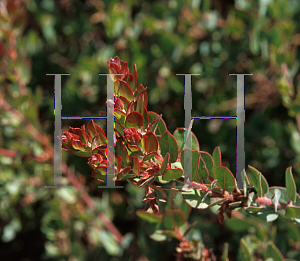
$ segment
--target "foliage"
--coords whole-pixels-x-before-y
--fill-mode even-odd
[[[145,195],[142,202],[146,203],[144,211],[138,210],[137,215],[148,222],[157,224],[150,237],[158,241],[165,241],[169,237],[177,238],[180,242],[176,249],[178,253],[178,260],[185,258],[191,258],[197,260],[211,260],[207,249],[201,244],[196,244],[186,238],[191,226],[182,234],[180,230],[189,216],[189,210],[185,214],[182,210],[165,207],[163,211],[159,211],[158,201],[165,202],[167,200],[158,198],[157,193],[165,194],[164,189],[181,193],[185,201],[190,207],[201,209],[218,206],[218,218],[220,223],[224,223],[224,213],[230,219],[233,211],[243,209],[248,213],[268,222],[276,220],[279,215],[300,224],[300,196],[296,191],[296,186],[290,166],[286,171],[286,187],[270,187],[261,172],[251,166],[248,167],[248,175],[244,172],[244,189],[239,189],[232,173],[227,167],[221,166],[221,152],[218,146],[212,154],[198,150],[192,150],[191,168],[192,180],[190,180],[184,170],[184,157],[185,145],[188,134],[184,135],[185,140],[178,136],[178,140],[166,129],[166,125],[161,116],[156,116],[154,120],[150,123],[147,108],[147,97],[146,90],[141,83],[137,88],[137,70],[135,64],[133,75],[129,73],[127,62],[121,61],[117,56],[109,61],[109,73],[116,77],[114,84],[115,145],[115,173],[114,181],[127,180],[139,187],[144,187]],[[102,182],[107,182],[107,141],[103,129],[92,121],[88,125],[88,129],[91,135],[86,133],[84,124],[81,128],[71,128],[62,135],[62,145],[64,149],[77,155],[90,157],[88,161],[93,170],[92,176]],[[266,258],[270,257],[283,260],[282,255],[273,243],[260,249],[260,256]],[[248,260],[254,257],[246,243],[241,240],[240,255],[241,260]],[[176,183],[172,182],[172,186],[166,187],[172,181],[177,181],[185,184],[181,190],[176,187]],[[251,192],[246,188],[252,185],[256,192]],[[183,150],[179,149],[178,143],[184,143]],[[195,144],[199,147],[197,139],[194,134]],[[163,131],[157,127],[162,126]],[[184,132],[190,133],[190,129]],[[151,208],[152,212],[146,212]],[[179,132],[178,128],[175,132]]]
[[[1,0],[0,5],[0,226],[1,235],[0,250],[1,260],[152,260],[163,261],[174,260],[174,252],[192,256],[203,255],[212,259],[230,260],[273,259],[299,260],[300,231],[295,216],[300,183],[299,50],[299,28],[300,6],[297,0],[256,1],[182,0],[161,1],[51,0]],[[128,68],[138,65],[137,82],[147,83],[147,110],[150,124],[162,114],[154,133],[158,141],[157,153],[163,153],[165,161],[158,163],[162,173],[139,189],[123,170],[125,180],[115,181],[125,189],[104,189],[105,183],[89,177],[96,164],[105,164],[105,157],[97,156],[90,160],[63,151],[63,185],[71,185],[70,189],[44,189],[53,183],[53,91],[53,76],[45,76],[49,73],[71,73],[62,77],[62,115],[98,116],[99,111],[106,111],[106,78],[97,74],[107,72],[107,60],[115,55],[128,62]],[[193,76],[193,116],[208,116],[235,115],[236,101],[236,78],[228,73],[254,73],[245,77],[245,149],[247,170],[248,179],[256,188],[246,192],[246,196],[252,198],[251,206],[234,211],[238,206],[232,205],[223,213],[224,223],[220,225],[218,217],[224,198],[211,197],[212,191],[222,193],[225,182],[212,183],[215,171],[213,167],[218,166],[217,176],[230,177],[235,170],[236,159],[235,136],[235,120],[195,120],[192,129],[202,148],[193,143],[193,157],[200,159],[194,167],[196,179],[201,179],[209,192],[205,194],[198,189],[183,192],[171,189],[182,168],[181,157],[184,153],[184,129],[177,127],[184,125],[184,80],[177,73],[201,73],[201,76]],[[75,136],[69,126],[79,129],[85,122],[88,140],[95,137],[86,120],[62,120],[62,132],[70,132]],[[178,156],[167,170],[167,161],[174,160],[177,152],[168,153],[167,147],[162,150],[159,136],[164,134],[164,143],[175,138],[178,145]],[[146,135],[132,128],[128,120],[126,138],[133,143]],[[146,173],[148,168],[140,163],[142,156],[129,156]],[[95,123],[105,131],[105,124],[95,119]],[[101,171],[92,175],[104,181]],[[235,193],[225,186],[225,195]],[[296,197],[291,209],[288,202]],[[159,212],[152,212],[151,203],[155,210],[158,205]],[[276,187],[284,185],[290,189],[286,190]],[[144,189],[148,185],[149,189],[147,198]],[[182,212],[186,218],[181,226]],[[146,211],[142,210],[147,204],[151,207]],[[125,115],[119,112],[120,121]],[[257,201],[264,200],[261,207]],[[176,181],[182,187],[184,182]],[[153,183],[158,185],[152,191]],[[226,213],[233,216],[227,219]],[[134,182],[140,182],[136,176]]]

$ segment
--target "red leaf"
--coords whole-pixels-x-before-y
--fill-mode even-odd
[[[137,83],[137,70],[136,63],[133,68],[133,73],[134,83],[134,87],[136,91]]]
[[[95,123],[94,122],[92,119],[88,124],[88,130],[91,135],[91,136],[93,139],[98,132],[99,136],[99,137],[102,143],[102,144],[106,144],[107,138],[106,140],[106,136],[102,128]]]

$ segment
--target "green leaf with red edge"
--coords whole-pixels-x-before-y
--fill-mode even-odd
[[[201,155],[202,155],[200,152],[200,158],[199,162],[198,173],[197,177],[201,180],[203,180],[207,179],[210,174],[209,170],[207,169],[206,164],[203,159]],[[214,176],[213,174],[212,176]]]
[[[133,92],[135,92],[135,84],[134,79],[132,74],[129,74],[123,79],[126,83],[127,81],[127,83]]]
[[[128,98],[127,100],[124,96],[120,96],[119,99],[122,100],[122,101],[124,105],[124,109],[126,112],[129,104]]]
[[[137,175],[139,175],[140,169],[140,167],[139,158],[135,156],[132,156],[131,159],[133,172]]]
[[[138,97],[142,94],[146,93],[146,89],[141,83],[137,88],[136,97]]]
[[[126,112],[127,115],[134,111],[135,103],[135,101],[130,101],[132,102],[129,102]]]
[[[124,81],[120,80],[115,82],[115,90],[114,88],[115,93],[117,96],[118,97],[122,96],[126,98],[128,101],[132,101],[134,99],[134,95],[131,89],[127,83]]]
[[[96,133],[96,134],[93,139],[91,145],[91,150],[93,150],[98,147],[102,145],[103,145],[102,141],[101,141],[99,133]]]
[[[121,77],[125,78],[125,75],[129,74],[129,72],[128,63],[126,62],[124,62],[121,67],[120,74],[123,74],[119,77]]]
[[[147,141],[147,152],[149,153],[155,151],[155,153],[158,149],[158,141],[155,134],[152,132],[148,132],[143,136],[146,136],[148,138]]]
[[[95,123],[94,122],[92,119],[88,124],[88,130],[91,136],[91,138],[95,138],[94,137],[98,132],[101,141],[103,145],[107,143],[107,141],[105,133],[102,128]]]
[[[122,159],[121,155],[118,155],[117,158],[117,173],[119,173],[121,169],[122,165]]]
[[[188,163],[192,169],[192,180],[198,182],[200,181],[200,179],[198,175],[198,169],[200,157],[200,155],[199,151],[195,150],[192,150],[191,153],[192,157],[188,159]],[[184,157],[185,151],[186,153],[188,149],[186,149],[182,151],[181,156],[181,163],[184,170]],[[189,173],[189,169],[186,169],[187,173]],[[190,162],[191,160],[192,158],[192,162]]]
[[[150,111],[148,111],[149,120],[150,126],[149,131],[153,131],[156,135],[162,135],[167,129],[166,125],[162,118],[159,119],[159,116],[157,113]],[[156,120],[158,119],[160,120],[156,123]]]
[[[98,166],[100,167],[96,167],[93,171],[92,173],[92,177],[100,181],[101,182],[106,182],[106,166]]]
[[[140,157],[138,156],[143,156],[143,153],[137,145],[133,145],[127,144],[127,145],[131,151],[130,154],[132,156],[136,156]]]
[[[212,170],[214,166],[214,162],[212,157],[209,153],[202,151],[200,151],[200,154],[205,164],[207,169],[210,170]]]
[[[163,223],[166,228],[166,229],[170,229],[170,230],[175,228],[176,227],[180,227],[184,222],[185,218],[184,213],[180,210],[169,210],[164,213],[162,220]]]
[[[218,167],[220,167],[222,163],[221,158],[221,152],[220,147],[216,147],[213,152],[212,154],[214,165],[214,170]]]
[[[133,73],[134,85],[135,89],[133,90],[136,90],[137,86],[137,72],[136,63],[133,67]]]
[[[119,98],[118,97],[115,101],[115,109],[118,109],[122,111],[124,109],[124,105],[123,101]]]
[[[80,140],[77,140],[73,138],[71,140],[71,144],[74,149],[77,150],[85,151],[87,146],[83,144]]]
[[[145,220],[151,223],[162,223],[162,215],[149,212],[142,210],[137,210],[136,213],[136,215]]]
[[[146,154],[143,159],[143,163],[144,162],[153,158],[158,154],[155,152],[151,152],[147,154]]]
[[[148,96],[146,91],[143,96],[144,104],[146,108],[148,104]]]
[[[180,168],[176,168],[174,169],[169,169],[165,170],[164,174],[163,175],[163,180],[169,181],[178,179],[178,178],[182,177],[183,173],[183,170]]]
[[[296,184],[293,177],[292,172],[292,167],[288,167],[290,168],[287,168],[285,173],[286,187],[288,195],[292,202],[294,202],[296,199],[296,195],[297,191],[296,188]]]
[[[141,187],[151,182],[151,184],[154,180],[155,176],[150,176],[138,185],[140,186],[138,187]]]
[[[129,173],[131,169],[131,166],[129,166],[121,170],[121,172],[119,172],[117,176],[118,178],[118,180],[120,180],[132,178],[136,177],[136,175],[132,173]]]
[[[122,126],[125,126],[126,114],[122,111],[118,109],[115,108],[114,114],[115,118],[115,120],[119,122]]]
[[[215,171],[215,179],[217,179],[217,183],[220,187],[229,192],[230,192],[234,189],[235,183],[235,179],[233,175],[230,170],[226,167],[222,166],[218,167],[217,167]]]
[[[92,155],[99,154],[104,156],[105,157],[107,156],[106,151],[106,145],[103,145],[99,146],[92,151]]]
[[[145,106],[144,107],[144,112],[143,116],[144,120],[144,126],[143,124],[142,129],[146,129],[147,128],[149,123],[149,119],[148,112]]]
[[[141,144],[142,150],[145,154],[146,153],[147,145],[147,141],[148,137],[144,135],[141,140]]]
[[[128,128],[135,128],[139,129],[143,126],[144,122],[144,120],[143,116],[139,113],[134,111],[127,115],[125,123],[125,127]]]
[[[130,165],[129,162],[129,158],[127,150],[125,146],[121,140],[118,140],[116,143],[115,151],[116,153],[116,157],[118,157],[120,155],[122,159],[122,168],[124,168]]]
[[[260,197],[264,196],[262,195],[268,193],[269,187],[267,182],[264,176],[258,170],[253,167],[249,165],[247,173],[250,180],[252,184],[257,192],[259,197]]]
[[[161,166],[160,173],[163,174],[166,168],[168,163],[169,163],[170,154],[168,152],[165,156]]]
[[[120,135],[124,135],[124,130],[126,128],[117,121],[115,121],[115,129]]]
[[[62,146],[62,148],[68,151],[74,155],[81,157],[90,157],[91,155],[91,150],[76,150],[71,146],[67,144],[63,143]]]
[[[172,163],[176,161],[178,156],[178,146],[176,140],[172,134],[168,131],[166,131],[162,136],[160,140],[160,143],[161,153],[164,157],[168,152],[170,155],[170,163]]]
[[[69,132],[79,136],[84,143],[86,144],[91,141],[91,139],[90,135],[87,134],[85,130],[85,125],[84,125],[82,126],[80,127],[82,128],[75,128],[69,127]]]
[[[179,150],[180,152],[183,151],[184,147],[185,137],[185,128],[177,128],[174,132],[173,134],[178,144]],[[196,136],[192,131],[192,150],[197,150],[198,152],[200,148],[198,140]]]
[[[136,103],[136,108],[135,110],[143,115],[144,113],[144,103],[142,95],[140,95],[137,100]]]

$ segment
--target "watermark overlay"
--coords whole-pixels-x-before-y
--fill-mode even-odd
[[[245,188],[245,176],[243,175],[245,168],[245,142],[244,135],[245,113],[245,94],[244,79],[245,75],[254,75],[252,74],[228,74],[237,76],[237,99],[236,116],[220,116],[216,117],[212,116],[191,117],[192,105],[192,75],[201,75],[199,74],[175,74],[178,75],[184,75],[184,91],[185,126],[184,163],[184,184],[190,188],[194,188],[191,186],[192,176],[192,136],[191,132],[193,121],[196,119],[236,119],[236,175],[238,188]],[[114,77],[121,74],[98,74],[107,76],[107,116],[97,117],[85,117],[73,116],[63,117],[61,116],[62,104],[61,87],[62,89],[61,76],[64,75],[71,75],[69,74],[45,74],[48,75],[54,75],[54,110],[55,120],[54,143],[54,186],[44,186],[47,188],[70,188],[70,186],[62,186],[62,141],[58,138],[62,135],[61,124],[62,119],[107,119],[107,163],[106,186],[98,186],[98,188],[123,188],[123,186],[115,186],[115,165],[114,160],[115,156],[114,139],[115,118],[114,117]],[[179,189],[183,187],[175,187]]]

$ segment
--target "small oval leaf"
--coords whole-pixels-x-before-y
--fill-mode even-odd
[[[129,113],[126,118],[125,124],[125,128],[136,128],[138,129],[142,127],[144,123],[144,121],[143,116],[139,113],[134,111],[130,113]]]

